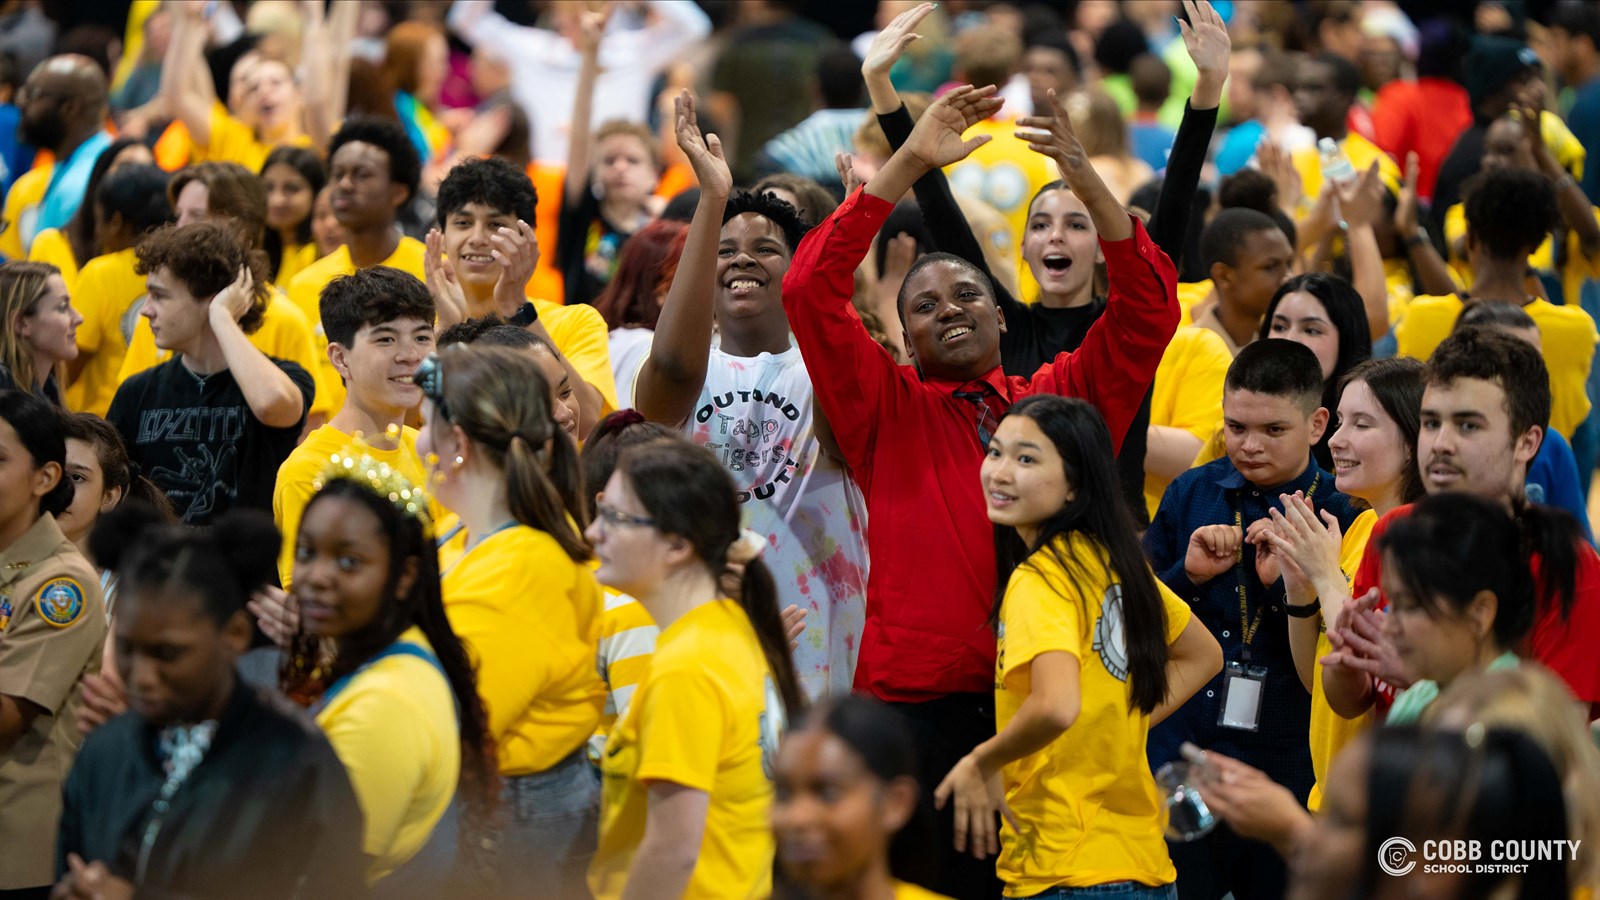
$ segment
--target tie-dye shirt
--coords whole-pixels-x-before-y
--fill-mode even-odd
[[[846,693],[851,689],[857,649],[863,626],[868,565],[865,500],[843,465],[823,452],[813,426],[812,383],[798,348],[779,353],[737,358],[713,347],[701,396],[684,427],[691,440],[711,450],[732,475],[739,490],[745,526],[765,536],[770,544],[762,556],[777,582],[780,609],[794,604],[808,612],[794,657],[798,676],[809,698]]]

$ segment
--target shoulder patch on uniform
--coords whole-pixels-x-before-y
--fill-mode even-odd
[[[64,628],[71,625],[81,617],[85,609],[84,592],[79,583],[71,577],[59,577],[45,582],[35,593],[34,604],[42,619],[53,627]]]

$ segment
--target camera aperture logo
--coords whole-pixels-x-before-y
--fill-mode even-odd
[[[1533,862],[1568,862],[1576,858],[1582,840],[1497,840],[1489,842],[1487,848],[1478,840],[1424,840],[1420,853],[1412,841],[1399,836],[1386,839],[1379,847],[1378,862],[1382,871],[1396,878],[1411,873],[1421,861],[1425,873],[1526,873]]]
[[[1403,837],[1390,837],[1380,846],[1378,855],[1380,868],[1389,875],[1398,877],[1406,875],[1416,867],[1416,848],[1412,842]]]

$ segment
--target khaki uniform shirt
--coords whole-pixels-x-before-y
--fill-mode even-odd
[[[107,628],[99,578],[90,564],[61,532],[52,515],[44,514],[24,535],[0,552],[0,694],[32,703],[45,711],[34,718],[26,732],[7,750],[0,752],[0,834],[6,837],[0,857],[0,891],[54,884],[55,845],[64,784],[80,742],[76,719],[82,696],[79,684],[84,675],[99,671]]]

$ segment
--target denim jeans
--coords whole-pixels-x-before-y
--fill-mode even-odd
[[[1175,884],[1153,887],[1130,881],[1124,881],[1079,888],[1057,887],[1032,896],[1028,900],[1097,900],[1177,900],[1177,893]]]
[[[547,771],[504,779],[500,815],[502,827],[496,847],[502,883],[497,897],[526,897],[549,898],[589,897],[585,882],[587,869],[596,849],[600,790],[582,747]]]

